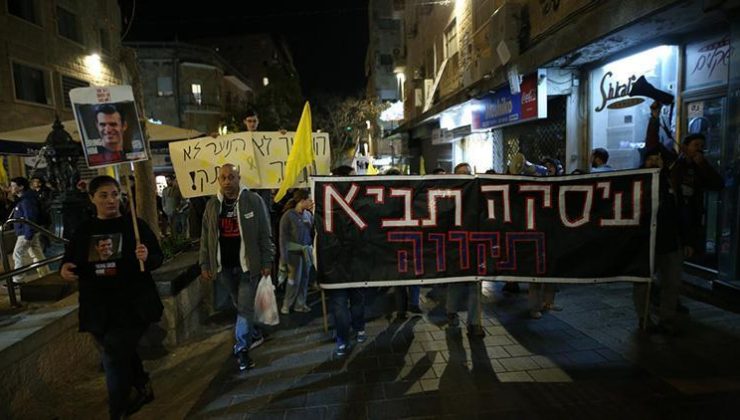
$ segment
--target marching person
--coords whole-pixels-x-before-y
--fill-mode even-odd
[[[306,303],[310,268],[312,264],[312,249],[313,215],[311,211],[314,205],[306,190],[295,190],[293,196],[286,205],[284,213],[280,221],[280,235],[281,259],[288,267],[288,275],[286,292],[281,310],[281,314],[289,314],[291,306],[295,303],[294,310],[298,312],[310,312],[311,308]]]
[[[26,263],[29,256],[35,263],[45,259],[40,234],[37,230],[25,223],[16,223],[14,227],[17,238],[13,253],[14,269],[22,268]],[[11,180],[10,189],[12,195],[18,198],[14,209],[11,213],[11,217],[25,219],[37,224],[41,224],[41,211],[39,200],[36,193],[29,187],[29,183],[27,179],[23,177],[16,177]],[[37,273],[42,277],[48,274],[50,270],[45,266],[37,268]],[[13,276],[14,283],[22,283],[24,280],[24,274]]]
[[[478,337],[485,337],[485,332],[480,323],[481,316],[480,287],[480,282],[475,282],[458,283],[448,284],[446,307],[449,326],[455,327],[459,326],[459,318],[457,313],[457,309],[460,299],[467,293],[468,297],[467,301],[468,319],[467,328],[469,336]],[[454,170],[454,174],[472,175],[472,167],[467,163],[463,162],[455,166]]]
[[[137,345],[149,325],[159,321],[163,308],[151,272],[162,264],[164,256],[155,235],[143,220],[137,220],[140,237],[139,244],[135,238],[132,217],[123,216],[120,211],[120,185],[114,178],[107,176],[98,176],[89,183],[89,196],[96,209],[96,217],[89,222],[80,226],[67,246],[60,272],[62,279],[79,282],[79,331],[90,332],[102,349],[108,396],[110,419],[119,419],[135,412],[154,399],[151,382],[137,352]],[[132,387],[137,391],[133,401],[128,398]],[[140,271],[140,262],[144,263],[145,271]]]
[[[208,201],[203,217],[199,260],[202,277],[208,281],[214,280],[221,285],[221,289],[214,287],[215,291],[227,289],[237,311],[235,327],[236,342],[233,349],[240,371],[254,368],[254,363],[249,356],[249,350],[263,343],[264,337],[255,322],[255,314],[254,303],[256,290],[261,276],[270,276],[274,257],[274,247],[271,235],[270,222],[265,204],[261,198],[240,183],[240,173],[233,164],[224,164],[219,171],[219,194]]]

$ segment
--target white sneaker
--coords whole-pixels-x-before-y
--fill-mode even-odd
[[[289,308],[283,306],[280,310],[280,313],[284,315],[288,315],[290,312]]]

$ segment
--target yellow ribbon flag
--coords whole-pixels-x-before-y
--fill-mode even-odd
[[[380,172],[376,169],[372,163],[371,161],[368,166],[368,168],[366,172],[367,175],[378,175],[379,173]]]
[[[425,161],[423,156],[421,156],[420,159],[420,170],[419,175],[426,175],[425,166]]]
[[[294,186],[304,168],[310,165],[314,161],[314,157],[312,143],[312,126],[310,105],[308,101],[304,105],[303,112],[296,131],[293,144],[290,151],[286,164],[285,173],[279,190],[274,199],[275,202],[279,202],[285,195],[290,188]]]
[[[0,157],[0,184],[4,185],[9,183],[8,181],[8,177],[7,173],[5,169],[5,159],[2,157]]]

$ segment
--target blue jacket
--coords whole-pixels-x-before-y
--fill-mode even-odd
[[[25,190],[22,194],[14,209],[13,218],[23,218],[38,224],[40,221],[40,203],[37,194],[31,190]],[[27,240],[31,240],[36,230],[29,225],[20,223],[16,223],[14,226],[15,232],[19,238],[22,234]]]

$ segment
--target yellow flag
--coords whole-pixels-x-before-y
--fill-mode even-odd
[[[421,156],[420,159],[420,170],[419,174],[421,175],[425,175],[426,174],[425,167],[425,161],[423,156]]]
[[[7,173],[5,169],[4,160],[6,160],[2,157],[0,157],[0,184],[4,185],[9,183],[8,181],[8,177]]]
[[[379,171],[374,166],[371,161],[368,166],[368,168],[366,172],[367,175],[378,175]]]
[[[290,151],[286,165],[284,177],[279,190],[274,199],[275,202],[279,202],[285,195],[290,188],[293,187],[304,169],[314,161],[314,157],[312,145],[312,129],[311,112],[308,100],[304,106],[301,118],[297,127],[293,144]]]

